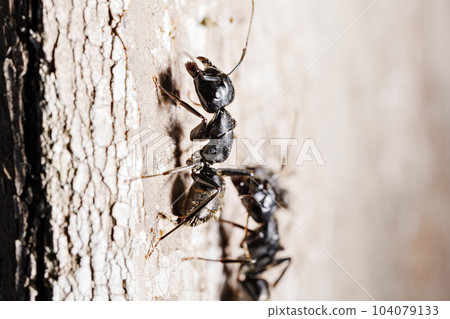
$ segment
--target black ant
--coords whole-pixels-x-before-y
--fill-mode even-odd
[[[259,224],[259,228],[248,233],[248,217],[245,228],[244,226],[245,236],[243,242],[246,247],[247,253],[254,263],[243,263],[240,268],[238,281],[242,289],[246,291],[253,300],[265,300],[269,298],[271,288],[275,287],[283,276],[289,266],[291,261],[290,257],[275,259],[277,252],[283,249],[279,244],[278,224],[276,219],[273,215],[278,207],[288,208],[288,195],[287,191],[281,188],[278,183],[276,174],[262,167],[247,167],[247,170],[252,172],[251,176],[232,177],[233,183],[239,194],[242,203],[246,209],[249,217]],[[286,261],[288,263],[270,289],[268,284],[266,280],[260,277],[263,272]]]
[[[285,273],[289,266],[291,261],[291,257],[280,258],[276,259],[276,254],[283,249],[279,242],[278,224],[276,219],[274,213],[278,206],[287,207],[287,192],[278,185],[276,175],[270,171],[261,167],[249,167],[245,170],[252,172],[252,175],[232,177],[233,182],[240,195],[242,202],[248,213],[259,225],[257,229],[253,230],[249,230],[246,224],[245,227],[230,221],[222,220],[220,221],[227,223],[244,230],[245,234],[243,242],[245,244],[246,254],[236,259],[223,258],[218,260],[203,258],[185,258],[185,260],[196,259],[211,261],[218,261],[224,263],[240,263],[238,282],[240,288],[244,291],[254,300],[265,300],[269,298],[270,294],[270,290],[276,286]],[[273,284],[269,286],[269,283],[260,275],[269,269],[286,262],[287,264]]]
[[[207,59],[203,57],[198,57],[205,67],[202,71],[192,60],[185,65],[188,72],[193,78],[196,91],[202,107],[206,112],[215,114],[212,120],[208,123],[205,117],[191,106],[172,93],[163,88],[159,83],[157,78],[153,77],[156,87],[170,97],[173,101],[201,119],[201,123],[191,131],[190,140],[210,140],[201,150],[194,153],[186,162],[187,166],[173,169],[160,174],[140,177],[145,178],[171,174],[188,169],[192,170],[191,176],[194,181],[186,194],[179,217],[179,224],[159,238],[153,247],[150,247],[146,255],[146,259],[152,254],[157,245],[161,241],[183,225],[194,226],[204,223],[210,220],[218,219],[224,202],[225,184],[222,176],[233,176],[252,175],[249,171],[237,169],[214,169],[211,164],[224,162],[230,155],[233,142],[233,131],[236,122],[224,108],[234,100],[234,88],[230,79],[229,75],[237,69],[245,57],[254,11],[254,1],[252,0],[251,17],[244,48],[238,64],[227,75],[216,67]]]
[[[211,140],[201,149],[200,153],[202,160],[205,164],[222,163],[229,157],[232,148],[234,135],[235,121],[225,107],[232,103],[235,96],[233,84],[229,77],[241,64],[246,54],[249,36],[253,19],[254,7],[254,0],[252,0],[252,5],[251,16],[245,44],[239,61],[235,67],[227,74],[222,71],[212,64],[207,58],[200,56],[196,58],[203,64],[204,70],[200,69],[194,61],[188,61],[185,65],[186,70],[192,76],[196,92],[202,107],[207,113],[215,114],[212,120],[208,122],[204,116],[191,106],[172,93],[168,91],[160,85],[156,76],[153,77],[155,86],[167,95],[177,104],[181,106],[202,120],[200,124],[191,131],[190,136],[191,141],[198,140]]]

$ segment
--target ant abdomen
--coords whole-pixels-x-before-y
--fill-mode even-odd
[[[214,199],[212,200],[185,224],[188,226],[194,227],[209,221],[217,220],[220,216],[224,200],[225,190],[225,182],[222,177],[216,175],[212,177],[219,186],[219,189]],[[195,183],[190,188],[184,200],[181,213],[179,217],[181,221],[200,204],[215,195],[216,189],[201,183]]]

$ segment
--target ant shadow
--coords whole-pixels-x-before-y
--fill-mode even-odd
[[[174,146],[173,154],[173,158],[175,161],[175,167],[182,167],[181,156],[183,152],[181,148],[181,142],[184,136],[184,134],[181,123],[175,116],[171,116],[170,123],[166,130],[168,135],[172,140]],[[172,205],[172,214],[176,216],[180,216],[187,187],[185,182],[186,174],[178,173],[175,177],[170,194],[170,198]],[[173,74],[170,65],[168,68],[158,74],[161,85],[178,96],[179,96],[180,92],[173,78]],[[158,107],[161,109],[169,104],[170,105],[176,105],[174,101],[165,94],[158,94]]]
[[[181,215],[183,203],[185,195],[187,189],[185,181],[187,174],[183,173],[178,173],[175,178],[173,182],[171,191],[170,198],[172,205],[172,214],[179,217]],[[173,156],[175,160],[175,167],[182,167],[181,158],[182,152],[180,144],[183,136],[183,131],[180,123],[177,119],[172,119],[171,124],[167,131],[168,134],[172,139],[175,146],[173,153]]]
[[[169,91],[173,93],[178,96],[180,95],[180,91],[177,87],[176,83],[173,78],[172,68],[169,66],[158,74],[158,78],[161,85]],[[175,106],[176,104],[170,97],[165,94],[158,94],[158,106],[160,109],[164,108],[166,104],[169,104]],[[169,61],[169,65],[171,63],[170,59]]]

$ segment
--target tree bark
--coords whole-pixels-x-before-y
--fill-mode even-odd
[[[57,277],[52,282],[53,300],[113,299],[129,299],[131,276],[130,254],[132,247],[131,238],[134,220],[138,210],[132,203],[133,193],[126,182],[127,175],[119,165],[127,156],[127,133],[133,125],[130,118],[134,112],[130,97],[131,85],[127,73],[127,56],[118,30],[124,8],[121,1],[86,2],[82,1],[66,2],[43,1],[43,20],[45,39],[42,46],[47,62],[41,67],[46,105],[43,112],[43,133],[40,141],[44,149],[46,194],[51,210],[51,216]]]
[[[49,280],[51,276],[47,271],[46,263],[52,261],[51,246],[51,230],[49,226],[50,217],[41,176],[43,172],[41,143],[39,139],[42,132],[42,106],[43,98],[42,83],[39,77],[39,67],[43,54],[40,44],[40,35],[42,31],[42,23],[39,3],[30,1],[2,1],[0,16],[2,22],[0,55],[2,63],[2,71],[0,76],[1,100],[1,114],[0,118],[2,166],[0,176],[1,195],[0,199],[2,227],[0,241],[1,269],[0,284],[0,299],[7,300],[47,299],[51,296]]]

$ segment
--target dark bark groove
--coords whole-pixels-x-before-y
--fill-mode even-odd
[[[42,23],[42,5],[40,1],[4,1],[0,6],[0,15],[2,23],[0,42],[0,58],[2,62],[2,71],[0,75],[1,104],[0,113],[0,144],[1,160],[0,181],[0,217],[1,221],[0,244],[0,300],[49,300],[52,296],[49,280],[51,276],[46,266],[51,259],[51,229],[49,223],[50,210],[46,200],[42,177],[43,171],[40,138],[42,126],[43,87],[39,72],[40,64],[44,59],[41,45]]]

